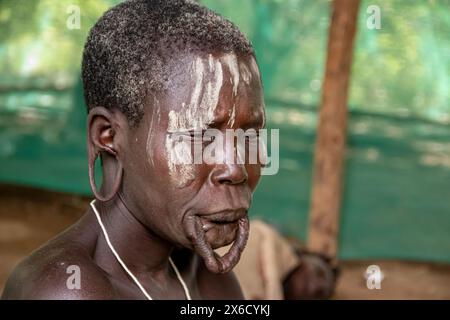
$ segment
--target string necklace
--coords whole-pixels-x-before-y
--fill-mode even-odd
[[[132,279],[142,292],[148,300],[154,300],[150,295],[135,276],[128,268],[119,255],[110,241],[109,236],[97,210],[94,204],[96,200],[93,200],[90,204],[96,216],[98,222],[101,228],[107,243],[110,249],[119,263],[126,272]],[[187,300],[192,300],[189,290],[173,260],[169,256],[169,261],[176,275],[184,290]]]

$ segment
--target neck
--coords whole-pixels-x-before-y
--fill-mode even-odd
[[[102,203],[98,201],[94,203],[107,232],[112,245],[125,264],[132,272],[137,274],[144,273],[155,278],[168,275],[168,271],[170,267],[168,260],[173,249],[172,245],[155,234],[141,223],[126,206],[123,201],[120,195],[107,203]],[[97,244],[95,257],[99,264],[108,272],[115,274],[125,274],[123,269],[109,248],[104,235],[99,226],[99,235]]]

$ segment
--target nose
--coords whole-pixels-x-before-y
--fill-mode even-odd
[[[230,185],[236,185],[245,183],[248,179],[248,175],[245,166],[242,164],[220,164],[215,167],[212,171],[210,175],[210,179],[213,184],[218,186],[219,185],[227,184]]]

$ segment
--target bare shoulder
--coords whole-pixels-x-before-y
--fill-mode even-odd
[[[105,273],[95,263],[90,256],[88,250],[81,245],[74,242],[69,241],[63,237],[56,238],[34,252],[20,263],[18,265],[10,276],[7,282],[1,298],[4,299],[28,299],[32,300],[47,299],[63,300],[80,299],[115,299],[114,289]]]
[[[216,274],[211,272],[207,269],[202,260],[199,264],[198,278],[199,288],[203,298],[209,300],[209,299],[226,300],[245,300],[239,283],[233,271],[223,274]]]

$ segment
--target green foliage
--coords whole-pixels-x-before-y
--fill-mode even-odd
[[[329,21],[329,1],[325,0],[306,1],[298,0],[279,1],[275,0],[250,0],[246,1],[232,0],[203,0],[204,4],[228,18],[240,27],[253,43],[262,74],[266,98],[293,101],[299,104],[317,105],[320,100],[320,84],[322,80],[323,68],[326,52],[326,38]]]
[[[381,30],[369,30],[366,26],[367,8],[373,2],[365,0],[361,4],[354,58],[350,97],[350,104],[354,110],[366,110],[379,113],[410,115],[441,121],[449,121],[450,81],[450,0],[428,1],[421,0],[399,1],[380,0],[376,3],[381,9]],[[301,105],[317,106],[320,100],[320,90],[326,53],[330,0],[202,0],[204,4],[235,22],[249,37],[254,44],[264,80],[266,98],[273,100],[291,101]],[[104,11],[119,0],[85,1],[60,0],[56,2],[51,0],[25,1],[3,0],[0,5],[0,87],[9,86],[15,81],[22,83],[24,79],[37,78],[50,79],[64,87],[74,84],[79,71],[82,47],[89,28]],[[66,25],[70,13],[68,9],[70,5],[79,5],[81,16],[81,29],[70,30]]]
[[[376,2],[381,10],[381,30],[369,30],[366,26],[366,20],[370,15],[365,11],[372,1],[367,0],[362,2],[359,18],[358,33],[355,49],[350,96],[350,103],[354,109],[362,109],[380,113],[408,115],[446,122],[450,121],[449,113],[450,107],[450,0],[431,1],[416,0],[412,1],[397,1],[381,0]]]
[[[13,80],[21,81],[17,78],[41,77],[46,78],[64,77],[63,84],[73,83],[79,72],[82,50],[85,38],[89,29],[102,13],[111,5],[112,1],[61,0],[57,1],[47,0],[31,1],[3,0],[0,4],[0,54],[1,85],[10,85]],[[69,29],[66,24],[72,13],[69,9],[74,5],[80,7],[80,29]]]
[[[428,1],[419,0],[409,1],[399,1],[381,0],[376,2],[381,11],[381,30],[369,30],[366,25],[366,21],[370,16],[366,9],[374,2],[367,0],[361,2],[358,25],[358,33],[356,41],[349,102],[353,110],[364,110],[372,112],[424,118],[445,122],[449,121],[450,101],[450,0]],[[243,29],[253,42],[262,71],[267,99],[289,101],[301,105],[317,106],[320,100],[320,90],[326,53],[329,19],[330,1],[292,0],[288,1],[266,0],[251,0],[243,2],[238,0],[203,0],[205,4],[229,18]]]

